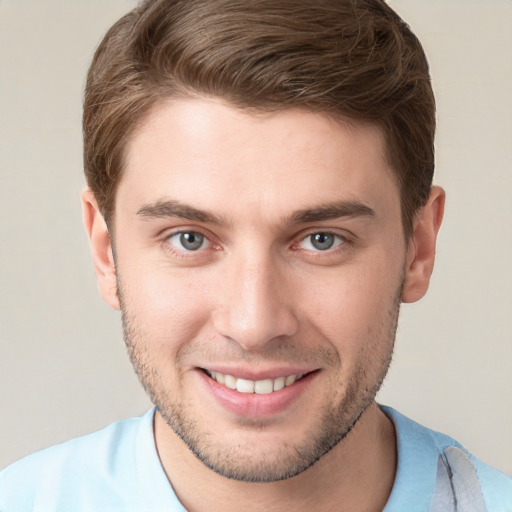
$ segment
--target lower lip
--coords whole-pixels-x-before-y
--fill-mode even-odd
[[[230,389],[211,378],[201,370],[198,370],[202,381],[210,392],[221,406],[236,415],[251,418],[257,418],[266,417],[282,413],[289,409],[296,400],[304,393],[305,393],[318,373],[317,371],[309,373],[291,385],[280,390],[267,394],[247,393],[243,393]]]

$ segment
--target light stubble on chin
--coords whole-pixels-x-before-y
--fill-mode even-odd
[[[372,343],[367,345],[357,367],[348,381],[332,383],[344,389],[343,393],[338,392],[337,402],[327,404],[318,415],[318,419],[300,442],[293,444],[284,441],[277,450],[266,451],[257,440],[238,442],[232,437],[229,445],[220,444],[206,425],[200,425],[183,402],[174,397],[184,397],[178,377],[178,389],[169,390],[165,385],[166,379],[152,362],[152,344],[147,334],[129,309],[124,298],[119,274],[118,276],[118,293],[120,300],[125,341],[132,364],[146,392],[168,425],[202,463],[215,472],[227,478],[247,482],[271,482],[290,478],[305,471],[342,441],[348,435],[364,413],[373,402],[387,373],[392,357],[403,285],[403,278],[390,305],[387,319]],[[339,361],[339,356],[334,347],[310,350],[306,353],[289,341],[282,345],[277,344],[267,360],[285,360],[281,354],[293,352],[293,359],[305,361],[312,360],[332,365],[335,360]],[[267,427],[264,422],[240,421],[238,429],[264,432]],[[176,361],[173,371],[180,372],[179,365]],[[249,357],[245,354],[240,357],[247,361]],[[259,358],[266,358],[263,352]]]

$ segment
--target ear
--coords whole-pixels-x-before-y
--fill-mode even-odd
[[[413,227],[413,232],[408,244],[404,286],[402,294],[402,301],[408,303],[417,301],[423,297],[427,291],[434,264],[437,235],[443,218],[445,199],[445,191],[440,187],[434,186],[426,203],[415,216]]]
[[[117,283],[113,253],[111,240],[106,223],[100,211],[96,200],[92,191],[88,188],[82,193],[82,207],[83,221],[89,238],[97,281],[100,294],[107,304],[116,309],[120,309],[119,299],[117,293]]]

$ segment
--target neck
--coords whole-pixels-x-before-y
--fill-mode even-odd
[[[165,471],[179,499],[189,512],[223,512],[227,510],[241,510],[252,512],[267,510],[291,511],[296,512],[315,510],[343,512],[357,510],[363,512],[381,511],[384,507],[392,489],[396,467],[396,442],[393,424],[374,403],[363,415],[347,437],[309,469],[291,479],[267,483],[248,483],[231,480],[219,475],[203,465],[174,433],[157,412],[154,426],[157,449]]]

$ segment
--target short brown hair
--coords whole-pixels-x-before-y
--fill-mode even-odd
[[[110,29],[97,49],[89,71],[85,93],[83,122],[85,175],[107,222],[111,219],[115,206],[115,192],[123,170],[123,156],[127,141],[150,110],[164,98],[199,94],[223,98],[236,107],[260,110],[275,110],[297,107],[352,119],[371,120],[383,129],[388,159],[396,175],[401,197],[402,220],[406,234],[411,232],[414,215],[428,198],[434,169],[435,104],[426,58],[420,43],[408,26],[383,0],[146,0],[122,18]]]

